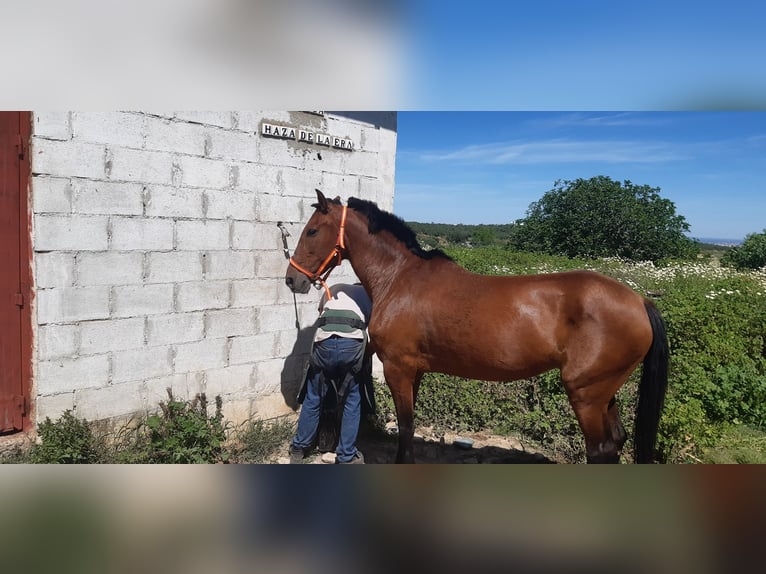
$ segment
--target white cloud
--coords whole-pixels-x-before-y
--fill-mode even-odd
[[[541,164],[594,162],[613,163],[654,163],[684,160],[693,158],[690,154],[663,142],[620,141],[602,140],[581,141],[560,139],[526,142],[497,143],[467,146],[450,152],[442,153],[421,153],[421,159],[427,161],[464,161],[491,164]]]

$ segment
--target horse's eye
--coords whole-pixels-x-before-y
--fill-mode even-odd
[[[312,228],[307,230],[307,236],[310,237],[314,236],[316,235],[318,230],[314,228]]]

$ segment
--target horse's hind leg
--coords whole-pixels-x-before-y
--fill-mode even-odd
[[[562,379],[567,390],[570,402],[577,418],[585,439],[587,463],[619,463],[620,450],[624,444],[627,436],[620,420],[616,400],[614,395],[628,377],[627,376],[616,378],[610,377],[597,379],[587,384],[577,384],[570,380]]]
[[[616,443],[618,450],[621,450],[627,439],[627,434],[621,422],[616,399],[614,396],[608,404],[607,413],[607,420],[612,440]]]
[[[619,446],[613,437],[612,426],[610,425],[607,405],[581,402],[574,401],[572,405],[585,438],[587,463],[619,463]]]

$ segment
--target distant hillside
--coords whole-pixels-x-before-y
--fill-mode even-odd
[[[470,245],[474,246],[503,245],[507,242],[513,224],[480,224],[476,225],[456,224],[406,222],[416,233],[419,242],[425,247],[444,247],[450,245]]]

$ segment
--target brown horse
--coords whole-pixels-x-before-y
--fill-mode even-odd
[[[364,200],[351,197],[345,207],[338,198],[329,201],[318,189],[316,210],[304,228],[286,274],[286,283],[293,292],[306,293],[312,283],[322,282],[343,257],[347,258],[374,304],[369,327],[370,340],[383,365],[385,378],[395,402],[399,429],[398,462],[413,462],[413,411],[422,374],[432,371],[481,380],[511,381],[558,368],[570,402],[584,435],[588,462],[619,462],[619,453],[626,440],[614,396],[638,365],[644,362],[635,427],[635,461],[643,463],[651,462],[667,383],[668,346],[663,320],[653,303],[617,281],[595,272],[579,271],[526,276],[497,277],[471,274],[438,250],[422,251],[412,230],[399,218]]]

